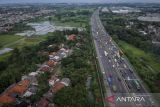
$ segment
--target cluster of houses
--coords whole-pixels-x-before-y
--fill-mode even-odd
[[[62,78],[61,80],[57,77],[59,76],[55,74],[55,75],[52,76],[49,80],[49,84],[50,88],[48,92],[46,92],[40,100],[41,101],[38,101],[35,105],[35,107],[49,107],[47,106],[51,107],[55,107],[55,105],[52,101],[55,93],[56,93],[65,87],[70,85],[70,79],[68,78]]]
[[[28,88],[30,84],[30,81],[28,80],[21,80],[23,81],[18,82],[20,83],[14,84],[7,89],[6,90],[5,92],[1,94],[0,99],[0,103],[1,105],[6,104],[18,103],[18,100],[17,99],[21,97],[23,97],[24,94]]]
[[[9,11],[5,10],[5,13],[1,13],[0,16],[0,20],[1,18],[0,23],[0,32],[7,32],[11,29],[13,28],[14,24],[18,23],[32,19],[36,18],[34,17],[39,17],[43,15],[51,14],[52,13],[56,11],[54,10],[47,10],[43,9],[45,10],[40,10],[36,12],[28,11],[27,13],[20,10],[17,12],[16,10],[16,14],[14,11]]]
[[[21,81],[12,85],[5,90],[0,96],[0,107],[1,105],[10,104],[20,104],[23,100],[24,99],[33,95],[36,94],[36,93],[38,89],[38,85],[37,76],[41,74],[41,73],[48,72],[52,72],[55,68],[56,66],[60,64],[60,61],[68,56],[72,53],[72,51],[71,49],[67,49],[62,47],[62,48],[58,50],[60,51],[54,52],[49,53],[48,58],[49,56],[49,60],[41,65],[36,72],[32,72],[27,75],[22,76]],[[54,94],[58,92],[58,91],[66,86],[69,86],[70,82],[70,79],[68,78],[62,78],[61,80],[59,79],[57,74],[54,74],[48,81],[49,87],[50,85],[50,90],[46,93],[44,95],[40,101],[35,104],[36,107],[47,107],[45,106],[41,106],[44,105],[40,103],[49,104],[49,101]],[[48,103],[44,103],[46,102],[48,102]],[[53,107],[53,105],[51,106]]]

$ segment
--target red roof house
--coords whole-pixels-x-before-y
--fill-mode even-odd
[[[4,95],[0,95],[0,104],[11,104],[15,102],[15,98],[14,98],[10,96],[6,93],[2,94]]]
[[[52,67],[56,65],[58,63],[52,60],[49,60],[47,63],[48,66]]]
[[[15,102],[15,98],[11,95],[14,94],[16,94],[23,95],[27,90],[30,84],[30,81],[25,79],[26,80],[23,80],[13,86],[9,88],[1,95],[0,96],[0,104],[11,104]]]
[[[23,80],[21,81],[14,86],[6,92],[10,94],[15,93],[24,94],[24,93],[28,88],[30,84],[30,81],[28,80]]]
[[[41,71],[46,72],[50,71],[50,67],[47,65],[43,66],[40,70]]]
[[[70,35],[66,38],[71,41],[75,41],[76,39],[76,35],[74,34]]]
[[[55,83],[56,84],[52,87],[51,91],[54,93],[56,93],[65,87],[65,85],[63,83],[59,82]]]

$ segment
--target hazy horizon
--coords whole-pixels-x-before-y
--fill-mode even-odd
[[[15,3],[160,3],[160,0],[0,0],[0,4]]]

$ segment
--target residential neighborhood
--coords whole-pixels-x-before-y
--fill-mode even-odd
[[[35,8],[30,7],[26,7],[22,12],[21,9],[22,8],[24,8],[20,6],[16,6],[16,7],[13,8],[18,10],[16,11],[11,11],[13,10],[12,8],[10,9],[11,8],[7,9],[6,7],[2,7],[1,9],[0,18],[0,33],[8,32],[13,28],[16,23],[25,23],[30,20],[35,19],[35,18],[45,16],[51,14],[55,12],[55,10],[42,9],[38,9],[38,10]],[[27,9],[29,9],[32,8],[32,9],[33,10],[29,11],[26,12]]]
[[[72,49],[66,48],[64,47],[67,47],[63,44],[61,44],[61,48],[56,52],[52,52],[48,53],[48,58],[49,60],[40,65],[36,72],[31,72],[27,75],[23,75],[21,78],[21,81],[17,82],[19,83],[15,83],[10,86],[1,94],[0,95],[0,105],[4,105],[9,104],[19,105],[23,102],[28,103],[30,102],[27,98],[31,96],[36,94],[38,90],[38,86],[39,84],[37,80],[37,77],[42,74],[48,72],[52,73],[51,74],[51,78],[48,80],[48,84],[50,88],[48,91],[49,92],[44,93],[41,99],[41,100],[36,103],[35,104],[36,107],[48,107],[49,103],[50,105],[50,107],[55,107],[53,103],[48,102],[51,101],[55,93],[56,93],[60,90],[65,87],[67,87],[71,84],[71,80],[68,78],[59,77],[59,76],[56,72],[56,67],[60,65],[62,59],[67,57],[71,55],[72,53]],[[77,35],[73,34],[66,37],[66,39],[69,40],[74,41],[76,40],[76,36]],[[47,46],[49,47],[53,46],[51,45]],[[69,36],[69,39],[67,39],[68,38]]]

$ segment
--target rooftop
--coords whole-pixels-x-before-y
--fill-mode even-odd
[[[66,86],[62,83],[60,82],[59,82],[55,83],[55,84],[51,90],[53,93],[57,93],[59,91]]]
[[[48,66],[52,67],[56,65],[58,63],[52,60],[49,60],[47,63]]]
[[[0,96],[0,104],[11,104],[15,102],[15,98],[14,98],[10,96],[6,93],[4,93],[4,94]]]
[[[46,72],[50,70],[49,66],[47,65],[44,66],[39,70],[42,71]]]
[[[36,107],[48,107],[49,101],[47,99],[43,98],[38,102],[37,101]]]
[[[1,96],[0,94],[0,104],[11,104],[15,102],[15,98],[10,95],[17,93],[15,94],[20,94],[21,95],[25,93],[28,88],[30,84],[30,81],[25,79],[26,80],[23,80],[9,88],[8,87],[8,91],[7,89]]]
[[[30,83],[30,81],[28,80],[23,80],[21,81],[14,86],[10,89],[9,89],[7,93],[12,94],[13,93],[17,93],[22,94],[27,90]]]
[[[61,83],[65,85],[65,86],[69,86],[70,82],[70,79],[68,78],[63,78],[61,81]]]
[[[76,35],[74,34],[70,35],[66,38],[71,41],[75,41],[76,39]]]

